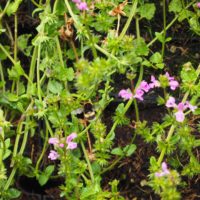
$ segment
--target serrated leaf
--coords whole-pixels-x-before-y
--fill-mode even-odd
[[[137,38],[139,39],[135,39],[133,42],[133,47],[134,45],[136,55],[140,56],[142,55],[147,56],[149,53],[149,49],[143,38]]]
[[[63,85],[59,82],[55,80],[50,80],[47,87],[48,87],[48,90],[54,94],[60,94],[61,93],[63,89]]]
[[[150,58],[150,61],[155,64],[162,63],[163,61],[161,54],[158,52],[154,53]]]
[[[24,0],[15,0],[15,1],[10,3],[6,10],[7,15],[10,16],[12,14],[16,13],[16,11],[17,11],[19,6],[22,2]]]
[[[178,13],[182,11],[182,4],[181,0],[172,0],[169,5],[169,11],[171,12]]]
[[[152,19],[155,13],[156,8],[154,3],[146,3],[139,7],[139,13],[142,18],[145,18],[149,20]]]

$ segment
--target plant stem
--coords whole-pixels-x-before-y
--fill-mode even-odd
[[[15,26],[14,31],[14,59],[16,63],[17,61],[17,43],[18,29],[18,22],[17,13],[15,13],[14,18],[14,28]]]
[[[0,46],[1,50],[5,53],[3,54],[7,54],[6,55],[14,65],[16,64],[15,60],[11,57],[8,51],[4,48],[2,44],[0,44]]]
[[[41,161],[44,156],[45,152],[46,152],[46,148],[48,139],[48,128],[47,128],[49,125],[48,123],[47,125],[47,120],[45,120],[46,126],[46,130],[45,133],[46,131],[45,138],[45,139],[42,151],[39,158],[38,158],[35,169],[36,175],[37,175],[40,164]]]
[[[119,40],[121,40],[125,35],[129,27],[132,20],[136,13],[137,8],[138,0],[135,0],[133,4],[131,9],[130,14],[127,21],[126,22],[126,23],[120,35],[119,36]]]
[[[3,87],[2,85],[3,94],[5,91],[5,81],[4,76],[3,69],[1,61],[0,62],[0,72],[1,80],[3,83]]]
[[[176,15],[172,21],[166,26],[165,31],[166,31],[175,23],[179,16],[180,15]],[[153,43],[157,41],[158,37],[157,35],[152,41],[147,44],[148,47],[150,47]],[[197,1],[193,0],[192,2],[187,5],[185,9],[189,8],[192,4],[195,4],[193,3]],[[163,30],[159,33],[162,34],[163,34],[164,30]]]
[[[42,101],[41,93],[40,80],[40,68],[39,70],[40,64],[40,58],[41,44],[39,44],[38,47],[37,62],[37,91],[38,97],[40,101],[41,103]]]
[[[31,82],[28,83],[27,88],[27,92],[28,94],[31,88],[31,84],[29,83],[33,82],[34,75],[36,63],[38,51],[38,47],[36,45],[34,48],[32,57],[30,67],[29,74],[29,78]]]
[[[163,35],[162,40],[163,38],[162,45],[162,58],[164,58],[165,50],[166,36],[166,0],[163,0],[163,27],[164,27],[163,31]]]
[[[85,147],[82,141],[81,140],[81,145],[85,158],[88,165],[88,168],[90,175],[92,183],[94,183],[94,176],[90,161],[89,160]]]
[[[158,165],[160,165],[163,159],[166,152],[166,147],[164,147],[161,152],[157,162]],[[168,131],[168,135],[166,139],[166,143],[167,141],[168,143],[171,138],[175,129],[175,127],[173,124],[170,128],[169,133]]]
[[[137,39],[141,38],[140,37],[140,33],[139,20],[140,20],[137,16],[136,19],[136,31]]]

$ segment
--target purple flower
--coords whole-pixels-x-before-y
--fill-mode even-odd
[[[177,107],[178,111],[183,111],[187,108],[185,104],[181,102],[180,102]]]
[[[140,84],[139,88],[137,88],[146,92],[147,92],[151,89],[150,88],[147,82],[143,80]]]
[[[124,99],[127,100],[131,99],[133,96],[133,95],[129,89],[125,90],[126,89],[122,89],[119,93],[118,95]]]
[[[179,85],[178,81],[174,80],[170,80],[172,81],[169,81],[170,88],[171,90],[175,90]]]
[[[181,111],[177,111],[175,114],[176,120],[179,122],[183,122],[185,118],[185,116],[183,112],[184,111],[179,110]]]
[[[197,106],[194,106],[192,105],[187,101],[186,100],[185,107],[188,108],[193,112],[197,109]]]
[[[170,170],[169,172],[166,162],[162,162],[161,169],[163,171],[159,172],[156,172],[155,175],[156,177],[160,177],[170,174]]]
[[[142,101],[143,101],[143,99],[144,91],[140,89],[136,89],[135,95],[133,97]]]
[[[197,2],[196,4],[197,8],[200,8],[200,2]]]
[[[169,98],[166,103],[166,107],[171,108],[171,107],[175,108],[177,106],[175,102],[175,98],[173,97],[169,97]]]
[[[155,78],[152,74],[151,76],[151,83],[149,85],[150,88],[159,87],[160,87],[160,82],[157,80]]]
[[[48,158],[52,160],[56,160],[59,156],[59,155],[56,151],[52,150],[51,150],[48,156]]]
[[[77,148],[77,143],[76,142],[72,142],[73,139],[77,137],[77,134],[76,133],[72,133],[67,137],[66,142],[68,144],[67,149],[72,149],[70,150]]]
[[[87,10],[88,10],[88,7],[86,2],[79,2],[81,3],[77,3],[76,5],[78,9],[82,11]]]
[[[174,77],[171,77],[167,71],[165,74],[165,75],[169,81],[175,80],[174,79]]]
[[[81,3],[81,0],[72,0],[72,2],[77,3],[77,4]]]
[[[59,143],[59,139],[57,138],[49,138],[48,142],[49,144],[58,145]]]

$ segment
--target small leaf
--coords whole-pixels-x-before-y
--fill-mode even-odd
[[[145,3],[147,4],[142,4],[144,5],[140,6],[139,11],[141,17],[144,18],[148,19],[148,20],[152,19],[155,13],[156,8],[154,3]]]
[[[121,147],[116,147],[118,148],[114,148],[111,152],[112,154],[122,156],[124,155],[124,153]]]
[[[132,144],[125,146],[123,150],[126,154],[126,156],[130,156],[135,152],[136,148],[137,148],[135,144]]]
[[[47,167],[44,172],[45,174],[50,176],[53,172],[55,167],[54,165],[51,165],[47,166]]]
[[[40,185],[42,186],[46,184],[49,178],[49,176],[44,175],[46,174],[42,174],[37,176],[39,177],[37,178]]]
[[[181,12],[182,8],[182,4],[181,0],[172,0],[169,5],[169,11],[172,12],[177,13]]]
[[[54,94],[60,94],[61,93],[63,89],[63,85],[59,82],[55,80],[50,80],[48,84],[48,90]]]
[[[150,61],[155,64],[158,64],[163,62],[163,60],[161,54],[158,52],[154,53],[150,58]]]
[[[22,2],[22,0],[15,0],[15,1],[10,3],[6,10],[7,15],[10,16],[10,15],[15,13],[18,9],[19,6]]]
[[[148,48],[146,43],[145,42],[143,38],[137,38],[139,39],[135,39],[133,42],[133,47],[134,45],[136,55],[140,56],[142,55],[147,56],[149,53],[149,48]]]
[[[10,188],[9,190],[8,188],[8,195],[9,199],[13,199],[18,198],[21,194],[22,193],[18,190],[14,188]]]

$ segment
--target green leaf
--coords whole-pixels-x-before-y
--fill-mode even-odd
[[[178,21],[181,22],[185,19],[195,16],[195,15],[192,11],[186,10],[185,9],[180,12],[182,13],[179,13]]]
[[[66,6],[64,1],[62,0],[57,0],[55,6],[54,4],[55,8],[55,13],[58,15],[63,15],[66,11]]]
[[[21,76],[25,74],[25,73],[22,67],[21,66],[20,61],[19,61],[10,69],[8,69],[9,79],[12,80],[18,80],[20,77]]]
[[[158,52],[154,53],[150,58],[150,61],[155,64],[162,63],[163,61],[161,54]]]
[[[135,144],[132,144],[125,146],[123,150],[123,152],[127,153],[126,154],[126,156],[130,156],[135,152],[136,148],[137,148]]]
[[[68,81],[72,81],[74,78],[74,72],[73,68],[67,68],[67,79]]]
[[[169,5],[169,11],[171,12],[178,13],[182,11],[182,4],[181,0],[172,0]]]
[[[39,177],[37,178],[40,185],[42,186],[46,184],[49,178],[50,177],[44,174],[42,174],[37,176]]]
[[[5,60],[7,57],[7,55],[3,52],[1,48],[0,49],[0,60]],[[5,50],[10,54],[10,47],[8,46],[4,46]]]
[[[51,165],[47,166],[47,167],[44,172],[46,175],[50,176],[53,172],[55,168],[55,166],[54,165]]]
[[[145,42],[143,38],[137,38],[139,39],[135,39],[133,42],[134,47],[135,49],[135,53],[139,56],[143,55],[146,56],[149,54],[149,48],[148,48],[146,43]]]
[[[152,19],[155,13],[156,8],[154,3],[146,3],[139,7],[139,13],[142,18],[145,18],[149,20]]]
[[[12,14],[16,13],[16,11],[17,11],[19,6],[22,2],[24,0],[15,0],[15,1],[10,3],[6,10],[7,15],[10,16]]]
[[[118,148],[114,148],[111,152],[112,154],[122,156],[124,155],[124,153],[121,147],[116,147]]]
[[[18,198],[21,194],[22,193],[18,190],[14,188],[9,188],[11,189],[8,189],[7,193],[8,191],[8,195],[9,199],[13,199]]]
[[[59,82],[55,80],[50,80],[47,87],[48,87],[48,90],[54,94],[60,94],[61,93],[63,89],[63,85]]]

